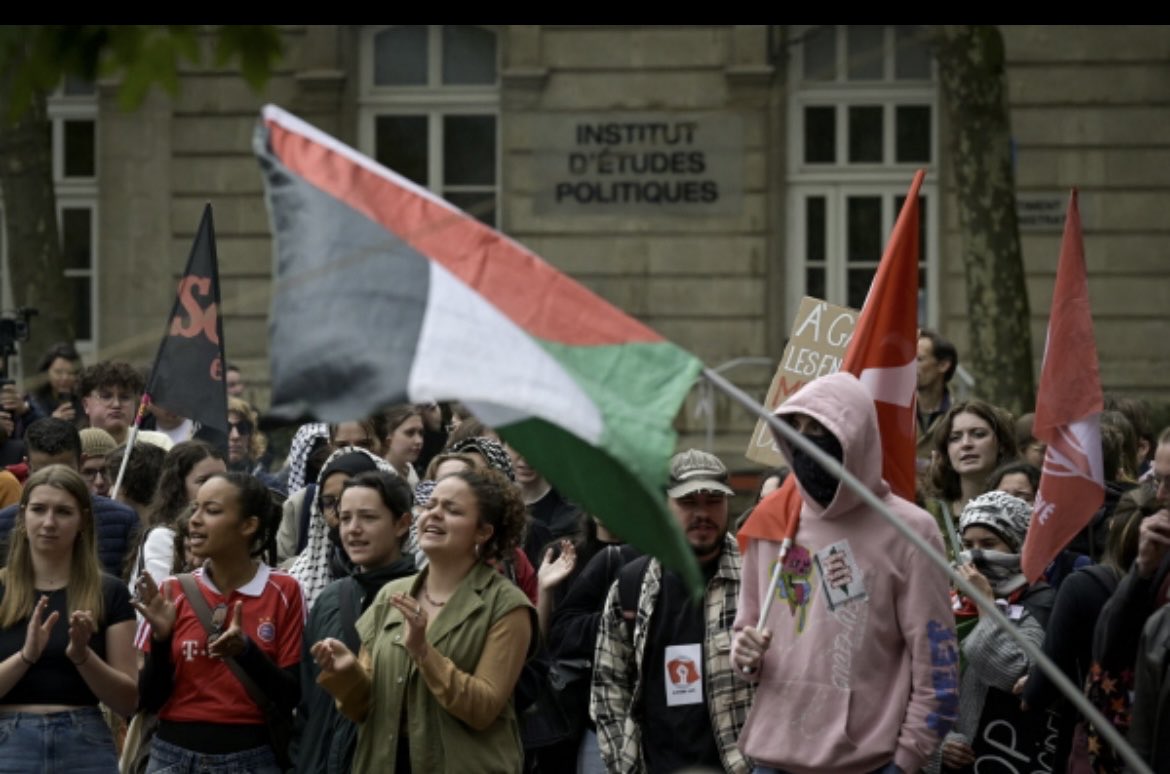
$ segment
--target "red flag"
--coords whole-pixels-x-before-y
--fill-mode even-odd
[[[916,173],[861,311],[841,369],[857,376],[873,395],[881,433],[883,452],[883,476],[896,494],[913,501],[915,492],[916,438],[914,404],[917,382],[916,366],[918,327],[917,321],[920,229],[919,191],[926,172],[921,170]],[[789,476],[782,487],[759,504],[737,534],[742,549],[750,539],[780,540],[794,532],[801,501],[793,477]]]
[[[1088,291],[1077,192],[1071,192],[1054,288],[1033,428],[1034,436],[1047,444],[1041,481],[1022,555],[1022,572],[1033,583],[1072,538],[1087,525],[1104,500],[1104,482],[1099,417],[1104,406]]]

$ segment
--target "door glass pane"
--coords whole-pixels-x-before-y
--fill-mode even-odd
[[[466,25],[444,25],[442,29],[442,82],[446,85],[494,85],[497,79],[496,34],[481,27]]]
[[[96,172],[95,136],[96,122],[92,120],[65,120],[63,124],[64,144],[64,176],[69,177],[94,177]]]
[[[832,106],[806,107],[804,111],[804,163],[835,163],[836,137],[835,122],[836,108]]]
[[[806,260],[810,262],[824,262],[826,258],[826,199],[822,196],[810,196],[805,199],[806,207],[805,229],[806,247]]]
[[[383,115],[375,118],[375,160],[422,186],[427,186],[428,155],[427,134],[427,116],[399,116]]]
[[[444,185],[494,185],[496,181],[496,121],[494,116],[474,115],[449,115],[443,117],[444,133],[443,141]]]
[[[825,280],[826,273],[823,267],[808,266],[806,270],[806,283],[805,294],[812,297],[823,300],[827,300]]]
[[[896,106],[895,112],[896,150],[896,159],[898,163],[931,162],[931,106]]]
[[[847,79],[852,80],[879,80],[883,77],[884,55],[883,57],[884,26],[867,26],[850,25],[847,29]]]
[[[879,106],[849,107],[848,114],[849,148],[849,163],[881,163],[883,159],[883,108]]]
[[[92,324],[92,281],[89,276],[82,277],[67,277],[66,282],[73,301],[73,318],[75,335],[77,339],[88,340],[93,338]]]
[[[877,267],[865,267],[863,268],[850,268],[847,274],[847,306],[860,310],[863,306]]]
[[[914,25],[901,25],[895,27],[895,79],[900,80],[926,80],[931,78],[932,52],[921,27]]]
[[[494,192],[444,192],[444,198],[452,204],[485,224],[494,228],[496,224],[496,198]]]
[[[61,217],[62,250],[66,269],[74,269],[87,270],[92,268],[92,247],[91,210],[87,208],[63,208]]]
[[[846,255],[849,263],[868,262],[877,263],[881,258],[884,230],[881,216],[882,200],[881,196],[849,196],[847,200],[847,242]]]
[[[803,76],[806,81],[836,81],[836,57],[837,31],[835,25],[822,25],[809,30],[802,39],[803,55]]]
[[[389,28],[376,34],[374,40],[374,85],[379,86],[415,86],[427,84],[428,41],[426,25],[404,25]]]

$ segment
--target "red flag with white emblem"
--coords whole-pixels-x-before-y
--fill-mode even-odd
[[[1104,406],[1088,291],[1077,193],[1074,188],[1070,197],[1053,295],[1033,428],[1034,436],[1047,444],[1041,481],[1021,559],[1022,571],[1029,581],[1035,581],[1072,538],[1088,524],[1104,500],[1104,482],[1099,418]]]
[[[917,384],[916,360],[920,227],[919,191],[926,172],[919,170],[914,178],[861,311],[841,369],[857,376],[873,395],[881,433],[883,454],[883,476],[896,494],[913,502],[915,493],[916,439],[914,404]],[[794,477],[789,475],[782,487],[759,503],[737,534],[742,550],[750,539],[781,540],[792,533],[801,504]]]

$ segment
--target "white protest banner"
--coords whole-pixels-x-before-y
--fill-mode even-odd
[[[806,296],[802,300],[795,318],[791,334],[763,405],[771,412],[808,382],[818,377],[837,372],[840,368],[858,316],[857,310],[831,304],[825,301]],[[745,454],[748,459],[772,467],[784,465],[785,461],[776,446],[772,433],[762,418],[757,423]]]

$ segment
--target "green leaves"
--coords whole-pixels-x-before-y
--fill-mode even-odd
[[[237,65],[248,84],[256,91],[262,89],[284,50],[278,28],[260,25],[230,25],[210,27],[191,25],[52,25],[46,26],[0,26],[0,73],[8,80],[9,100],[5,113],[12,119],[28,109],[32,92],[50,93],[68,76],[90,81],[108,77],[118,80],[119,103],[127,111],[138,107],[156,84],[172,95],[179,91],[181,70],[186,66],[202,66],[204,50],[214,47],[214,67]]]

